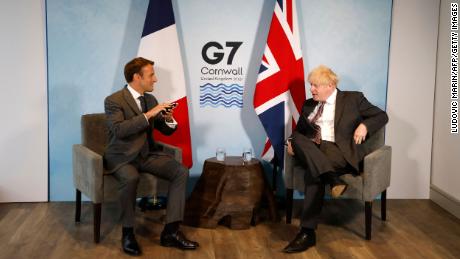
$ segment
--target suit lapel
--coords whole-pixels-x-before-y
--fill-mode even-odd
[[[304,111],[304,115],[305,115],[307,119],[308,117],[314,110],[318,103],[318,102],[313,100],[312,98],[311,101],[306,103],[306,106]]]
[[[123,97],[132,110],[137,114],[141,114],[141,112],[138,107],[133,97],[129,91],[126,87],[123,90]]]
[[[339,128],[337,127],[340,120],[342,118],[344,107],[343,92],[338,89],[337,90],[337,94],[336,98],[334,123],[334,129],[335,129]],[[337,132],[337,130],[333,130],[336,132]]]

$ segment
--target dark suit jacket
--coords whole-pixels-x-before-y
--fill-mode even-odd
[[[138,108],[136,102],[126,86],[121,90],[116,92],[106,98],[104,103],[109,133],[109,142],[104,155],[107,170],[114,172],[122,165],[129,163],[135,159],[140,155],[146,156],[149,152],[149,144],[147,140],[147,130],[157,129],[166,135],[172,134],[177,128],[172,128],[166,125],[164,118],[159,114],[147,122],[146,118]],[[149,94],[144,94],[148,110],[159,104],[154,96]]]
[[[385,125],[388,121],[388,117],[386,113],[379,108],[371,104],[364,96],[362,92],[346,91],[341,91],[337,89],[336,105],[335,109],[334,130],[335,142],[344,155],[348,163],[359,171],[359,163],[363,158],[365,154],[364,147],[360,144],[355,144],[353,137],[355,130],[361,122],[367,127],[368,135],[371,135]],[[318,103],[311,98],[304,102],[298,124],[295,131],[308,137],[312,138],[314,134],[314,130],[313,126],[308,120],[308,116],[311,114]]]

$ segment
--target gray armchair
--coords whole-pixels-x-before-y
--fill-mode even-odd
[[[366,153],[363,163],[363,169],[358,176],[347,174],[340,176],[348,185],[346,192],[340,197],[365,201],[365,236],[367,240],[371,240],[372,201],[381,193],[381,217],[384,222],[386,219],[386,189],[390,186],[391,166],[391,146],[384,146],[384,129],[381,129],[364,142]],[[304,168],[300,166],[292,156],[286,154],[285,163],[284,182],[285,180],[287,202],[286,207],[286,223],[290,225],[292,217],[293,191],[295,189],[304,192]]]
[[[81,205],[81,192],[90,199],[93,204],[94,236],[94,242],[98,243],[100,239],[101,207],[103,201],[117,200],[118,183],[114,176],[110,174],[104,169],[103,162],[103,154],[108,141],[108,127],[107,129],[105,114],[101,113],[99,114],[89,114],[81,116],[82,144],[73,145],[73,180],[76,191],[76,206],[75,221],[80,223]],[[147,173],[141,173],[137,193],[138,197],[145,197],[160,194],[166,194],[169,186],[168,182]],[[163,146],[163,151],[174,156],[177,161],[182,162],[182,150],[176,147],[162,143],[155,142]]]

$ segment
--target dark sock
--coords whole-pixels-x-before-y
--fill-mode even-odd
[[[175,221],[177,222],[173,222],[166,224],[164,228],[164,232],[170,234],[175,233],[179,230],[180,222],[181,221]]]
[[[122,230],[122,236],[124,237],[129,234],[133,234],[134,233],[133,228],[134,227],[123,227]]]
[[[308,228],[302,227],[301,230],[302,233],[310,234],[314,234],[315,232],[315,230],[311,228]]]
[[[320,175],[320,177],[321,181],[325,184],[329,184],[333,181],[336,176],[332,173],[334,172],[327,172]]]

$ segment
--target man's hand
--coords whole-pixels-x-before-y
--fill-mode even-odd
[[[161,103],[151,109],[145,113],[145,114],[148,120],[149,119],[156,116],[162,111],[166,111],[167,110],[165,109],[170,107],[170,103]],[[170,113],[171,115],[172,117],[172,113]]]
[[[362,122],[356,129],[354,133],[354,140],[356,144],[360,144],[365,141],[365,140],[367,133],[367,128]]]
[[[289,139],[287,142],[287,151],[289,155],[293,156],[295,155],[292,147],[291,142]]]
[[[173,109],[172,109],[168,111],[167,110],[163,113],[163,117],[164,117],[166,122],[171,122],[175,121],[173,119]]]
[[[170,106],[163,112],[162,113],[164,118],[166,122],[174,122],[173,115],[173,110],[177,107],[178,103],[174,102],[169,104]]]

